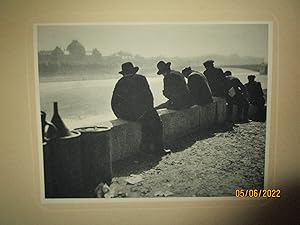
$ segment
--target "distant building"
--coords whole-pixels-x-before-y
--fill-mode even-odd
[[[69,51],[70,55],[74,58],[75,58],[79,59],[84,57],[86,55],[86,51],[83,45],[77,40],[73,40],[67,47],[67,51]]]
[[[52,50],[42,50],[38,52],[38,56],[39,72],[44,73],[66,73],[72,71],[78,71],[95,70],[100,68],[104,64],[102,56],[98,49],[94,49],[89,51],[87,51],[81,43],[77,40],[73,40],[67,47],[65,50],[57,46]]]
[[[52,58],[57,60],[62,59],[63,56],[64,58],[64,53],[61,48],[57,47],[51,52],[51,56]]]
[[[102,55],[96,48],[94,50],[93,48],[92,55],[93,56],[96,58],[98,58],[102,57]]]
[[[117,53],[112,54],[112,56],[122,58],[120,59],[127,60],[131,60],[135,57],[130,53],[125,51],[118,51],[120,52],[115,52]]]

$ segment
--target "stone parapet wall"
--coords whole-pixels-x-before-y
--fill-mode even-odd
[[[199,130],[209,128],[224,123],[226,118],[226,101],[222,98],[214,98],[214,102],[205,106],[192,106],[191,108],[183,110],[177,110],[161,109],[157,111],[162,121],[163,127],[163,140],[165,144],[169,143],[178,138],[183,137]],[[110,128],[110,136],[112,144],[110,149],[112,161],[123,159],[139,151],[139,147],[141,143],[141,126],[136,122],[126,121],[119,119],[102,123],[101,126],[105,126]]]

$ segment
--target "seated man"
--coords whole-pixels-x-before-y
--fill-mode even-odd
[[[156,107],[156,109],[165,108],[179,110],[188,108],[195,104],[186,84],[185,80],[183,76],[180,72],[173,70],[170,69],[171,62],[165,63],[164,61],[160,61],[157,65],[158,70],[157,74],[159,75],[163,75],[164,88],[163,93],[166,98],[168,98],[168,101]]]
[[[246,90],[247,90],[250,104],[251,104],[256,107],[256,112],[254,116],[254,119],[258,121],[265,121],[266,117],[265,103],[264,94],[260,82],[255,81],[255,75],[249,75],[248,78],[248,83],[245,84]]]
[[[138,67],[134,67],[130,61],[126,63],[122,64],[122,69],[119,73],[124,76],[120,79],[119,79],[115,86],[112,97],[111,102],[112,109],[117,118],[127,120],[140,122],[142,126],[142,144],[141,148],[147,151],[156,152],[159,154],[163,154],[162,124],[159,116],[157,112],[153,106],[153,96],[148,83],[146,79],[143,75],[136,74],[139,69]]]
[[[213,96],[218,97],[225,97],[225,88],[224,86],[226,78],[221,68],[216,68],[214,65],[214,61],[212,60],[208,60],[203,63],[203,64],[206,70],[203,73],[206,77],[208,81],[208,83],[211,89],[212,93]]]
[[[232,76],[231,71],[227,71],[224,73],[226,77],[225,89],[226,91],[226,100],[228,104],[228,119],[229,121],[233,121],[232,117],[233,105],[237,105],[237,121],[240,122],[249,122],[248,118],[248,114],[249,104],[247,98],[247,92],[245,87],[237,77]]]
[[[198,105],[202,105],[202,106],[213,102],[212,94],[208,82],[206,78],[202,73],[192,70],[191,67],[188,67],[182,70],[182,74],[188,79],[188,87],[191,94],[194,99],[195,103]]]

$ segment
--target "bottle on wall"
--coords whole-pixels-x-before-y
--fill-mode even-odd
[[[59,114],[58,109],[58,104],[59,103],[55,102],[53,104],[54,109],[53,114],[53,116],[51,120],[51,123],[55,125],[56,129],[56,137],[61,137],[72,136],[72,134],[66,126],[61,117]]]
[[[46,120],[46,113],[43,111],[41,111],[41,117],[42,133],[42,141],[45,142],[50,140],[56,137],[56,133],[57,129],[56,129],[55,125],[54,125]]]

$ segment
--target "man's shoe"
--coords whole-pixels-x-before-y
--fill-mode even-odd
[[[165,156],[166,155],[168,155],[172,153],[173,152],[169,149],[164,149]]]

